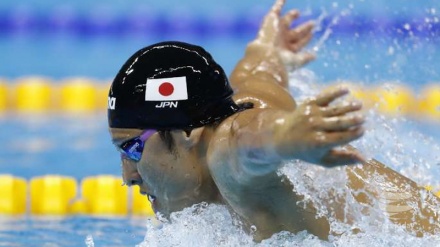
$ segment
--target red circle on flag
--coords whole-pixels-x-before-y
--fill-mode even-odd
[[[159,93],[163,96],[167,96],[171,95],[174,91],[174,87],[171,83],[167,82],[162,83],[159,87]]]

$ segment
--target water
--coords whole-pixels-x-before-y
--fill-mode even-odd
[[[174,39],[197,43],[207,48],[229,74],[243,52],[246,43],[254,37],[255,29],[271,1],[257,4],[253,1],[236,1],[230,6],[224,2],[213,3],[199,0],[188,1],[188,7],[174,10],[169,2],[145,1],[129,4],[123,1],[115,1],[109,6],[101,2],[78,1],[57,5],[52,0],[40,1],[1,1],[0,6],[0,49],[2,53],[0,76],[13,80],[19,76],[37,74],[51,77],[56,80],[72,76],[86,76],[103,80],[110,80],[128,56],[141,47],[161,40]],[[328,1],[288,2],[289,7],[297,7],[304,11],[303,18],[321,20],[309,49],[317,52],[318,60],[290,78],[292,82],[299,81],[301,86],[292,86],[291,91],[300,100],[317,92],[322,85],[340,79],[353,81],[369,86],[389,81],[400,81],[416,92],[426,84],[440,81],[440,56],[438,47],[440,6],[436,0],[420,2],[399,0],[381,1],[361,1],[341,0],[336,2]],[[377,224],[382,215],[359,215],[355,224],[366,231],[357,234],[345,233],[326,242],[303,231],[297,234],[279,233],[261,243],[254,243],[224,206],[200,204],[176,213],[172,217],[172,223],[160,223],[152,219],[129,217],[118,218],[81,216],[63,217],[0,217],[0,246],[287,246],[440,246],[440,236],[417,238],[388,222]],[[28,178],[48,174],[56,174],[72,176],[79,180],[88,176],[103,174],[121,175],[118,154],[110,142],[104,113],[91,116],[62,116],[54,115],[22,117],[11,114],[0,116],[0,172]],[[399,117],[389,118],[370,110],[368,117],[366,136],[354,144],[368,157],[374,157],[422,185],[430,184],[440,189],[440,133],[437,123],[428,123]],[[308,199],[318,201],[324,198],[329,187],[345,188],[346,178],[340,168],[325,170],[317,166],[292,160],[281,170]],[[118,31],[120,16],[124,21],[153,20],[154,25],[137,26],[127,33]],[[332,228],[347,230],[352,226],[334,223]],[[198,11],[197,16],[191,15],[191,10]],[[216,28],[207,32],[205,27]]]
[[[196,43],[205,47],[225,69],[227,73],[231,72],[238,59],[243,53],[246,43],[254,37],[262,17],[273,1],[263,1],[257,4],[253,1],[230,1],[230,5],[226,3],[203,3],[199,0],[188,1],[188,7],[177,3],[180,8],[172,8],[172,2],[156,3],[141,1],[132,1],[129,5],[117,0],[105,7],[99,0],[91,5],[78,1],[56,5],[51,0],[35,1],[28,0],[20,4],[10,1],[5,1],[0,4],[0,48],[4,59],[0,67],[0,76],[12,79],[26,75],[38,74],[58,79],[73,76],[86,76],[106,80],[112,78],[125,60],[137,50],[154,42],[166,40],[178,40]],[[318,60],[310,65],[311,69],[317,73],[322,82],[327,82],[342,79],[372,84],[387,81],[401,81],[417,89],[424,84],[440,81],[440,75],[437,69],[440,65],[438,41],[440,31],[439,4],[434,0],[419,2],[403,1],[363,1],[341,0],[336,2],[330,1],[309,1],[293,2],[287,1],[286,8],[297,8],[303,11],[301,21],[312,19],[318,22],[315,39],[309,48],[319,47]],[[423,65],[414,70],[413,64]]]
[[[212,205],[196,205],[173,215],[173,223],[163,225],[160,229],[150,228],[147,232],[144,241],[138,246],[246,246],[321,246],[325,247],[336,246],[352,247],[365,246],[437,246],[440,244],[440,237],[434,236],[419,238],[412,236],[399,227],[389,224],[379,225],[372,225],[366,232],[357,234],[345,233],[340,236],[331,238],[330,241],[324,241],[304,231],[296,234],[285,232],[281,232],[274,235],[269,239],[265,240],[260,243],[253,242],[251,237],[243,232],[234,222],[226,208],[222,206]],[[363,217],[362,220],[370,221],[369,217]]]
[[[102,174],[111,174],[120,175],[119,155],[111,143],[107,127],[106,114],[103,112],[98,114],[77,116],[48,115],[20,116],[13,114],[5,115],[0,121],[0,126],[4,131],[0,131],[0,140],[6,140],[0,143],[0,155],[1,173],[6,173],[29,179],[33,177],[49,174],[56,174],[75,177],[79,180],[87,176],[92,176]]]
[[[93,242],[96,246],[134,246],[142,240],[146,230],[144,218],[128,217],[90,217],[86,216],[64,217],[47,217],[27,216],[23,217],[0,218],[0,246],[8,247],[17,246],[35,247],[52,246],[74,247],[81,246],[91,247]]]

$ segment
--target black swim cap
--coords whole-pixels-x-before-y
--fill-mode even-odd
[[[223,70],[212,58],[210,54],[201,47],[181,42],[163,42],[143,48],[130,57],[117,74],[110,88],[108,99],[108,117],[109,127],[122,128],[155,129],[161,130],[172,129],[183,129],[199,127],[225,118],[241,110],[232,100],[233,91]]]

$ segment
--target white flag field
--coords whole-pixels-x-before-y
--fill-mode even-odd
[[[145,95],[145,101],[169,101],[186,100],[188,99],[187,84],[186,77],[174,77],[170,78],[148,79],[147,80]]]

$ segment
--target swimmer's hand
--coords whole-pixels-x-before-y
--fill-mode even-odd
[[[359,112],[362,107],[361,103],[356,101],[344,101],[339,104],[329,104],[337,99],[349,93],[348,89],[339,87],[330,91],[324,92],[315,98],[310,99],[298,106],[296,110],[291,114],[282,116],[274,121],[273,130],[273,134],[275,149],[280,156],[285,159],[301,159],[308,162],[328,167],[353,164],[359,162],[365,162],[364,158],[355,149],[349,148],[343,148],[342,146],[360,137],[364,134],[364,129],[362,125],[365,121],[364,116]]]
[[[314,23],[310,21],[298,26],[294,28],[291,27],[292,22],[299,17],[299,10],[290,10],[283,16],[281,16],[281,10],[286,0],[277,0],[269,12],[264,19],[256,39],[249,46],[260,46],[266,50],[274,48],[285,66],[289,69],[294,69],[303,66],[314,59],[316,55],[301,50],[309,43],[313,36],[312,31],[314,27]]]

